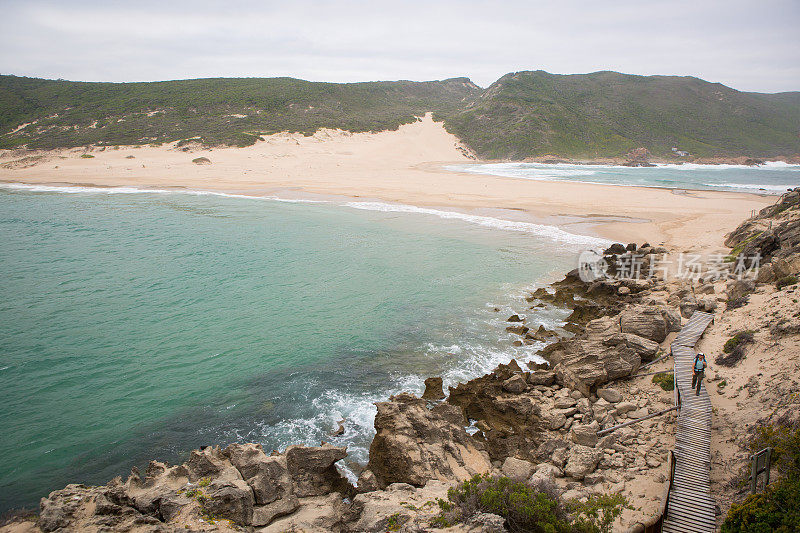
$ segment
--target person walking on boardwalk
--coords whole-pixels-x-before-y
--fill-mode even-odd
[[[692,388],[695,388],[696,384],[696,395],[698,395],[701,387],[701,383],[704,376],[705,371],[708,366],[704,353],[698,352],[694,360],[693,369]]]

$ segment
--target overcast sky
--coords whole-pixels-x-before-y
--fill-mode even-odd
[[[744,90],[770,92],[800,89],[800,0],[541,1],[401,0],[389,1],[322,0],[186,1],[0,0],[0,73],[88,81],[144,81],[206,77],[292,76],[316,81],[423,80],[467,76],[483,87],[507,72],[540,69],[556,73],[578,73],[609,69],[629,73],[691,75]]]

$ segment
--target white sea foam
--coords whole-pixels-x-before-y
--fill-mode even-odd
[[[124,186],[106,187],[78,186],[61,186],[15,183],[0,183],[0,187],[8,189],[14,189],[32,192],[42,192],[76,194],[180,194],[196,196],[210,196],[245,199],[264,200],[293,203],[331,203],[326,201],[306,199],[292,199],[273,196],[259,196],[229,193],[213,191],[195,190],[150,189]]]
[[[409,213],[430,215],[445,219],[458,220],[490,228],[527,233],[550,239],[562,243],[585,247],[601,247],[606,246],[612,242],[602,238],[570,233],[555,226],[508,220],[485,216],[473,215],[455,211],[447,211],[402,204],[392,204],[380,202],[349,202],[343,205],[357,209],[386,212]]]
[[[796,187],[791,185],[778,185],[756,184],[721,183],[716,184],[708,184],[709,186],[723,188],[749,189],[756,190],[763,190],[777,192],[785,192],[789,189]]]
[[[364,210],[431,215],[444,219],[453,219],[494,229],[527,233],[550,239],[557,242],[582,247],[599,247],[606,246],[612,242],[601,238],[570,233],[555,226],[508,220],[493,217],[474,215],[453,211],[448,211],[418,207],[410,205],[378,202],[347,202],[339,205]],[[1,188],[41,192],[77,194],[81,193],[98,194],[182,194],[197,196],[209,196],[294,203],[335,204],[330,201],[303,199],[290,199],[273,196],[257,196],[198,190],[181,190],[149,189],[130,187],[59,186],[15,183],[0,183]]]

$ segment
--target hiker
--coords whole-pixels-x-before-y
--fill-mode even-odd
[[[698,352],[695,358],[693,366],[692,388],[695,388],[696,383],[696,395],[699,395],[702,380],[704,376],[705,371],[708,366],[704,353]]]

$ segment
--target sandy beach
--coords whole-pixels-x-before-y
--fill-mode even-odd
[[[722,236],[750,213],[774,202],[771,196],[713,191],[676,191],[667,189],[528,180],[446,171],[447,164],[470,162],[467,150],[428,115],[418,122],[400,127],[398,131],[356,134],[325,129],[308,138],[298,134],[275,134],[247,148],[213,148],[167,145],[62,150],[36,153],[0,152],[0,181],[36,184],[118,186],[149,188],[179,188],[259,195],[298,196],[323,195],[406,204],[422,207],[460,210],[476,214],[555,225],[573,233],[595,234],[618,241],[660,244],[685,250],[717,250],[722,248]],[[211,163],[195,164],[196,158],[207,158]]]

